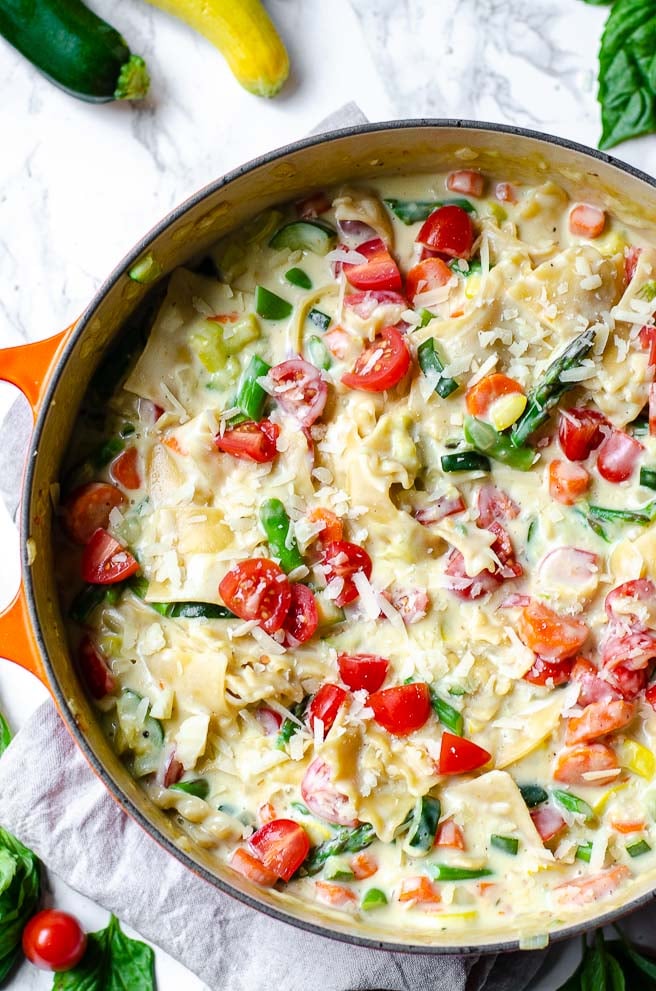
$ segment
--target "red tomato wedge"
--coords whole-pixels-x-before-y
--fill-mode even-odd
[[[566,823],[563,817],[556,809],[549,805],[545,804],[538,808],[531,810],[530,815],[534,825],[540,837],[544,843],[548,842],[556,836],[566,827]]]
[[[606,224],[606,215],[604,211],[594,206],[587,204],[577,204],[570,213],[569,218],[569,231],[576,236],[592,239],[596,238],[602,234]]]
[[[139,569],[139,564],[131,554],[103,528],[98,528],[91,537],[85,547],[82,555],[81,572],[82,579],[86,582],[94,584],[113,584],[126,579],[136,573]]]
[[[414,300],[417,295],[440,287],[448,283],[453,274],[444,261],[439,258],[429,258],[414,265],[409,271],[406,278],[406,294],[410,304],[414,304]]]
[[[623,700],[611,700],[613,701],[596,702],[589,704],[578,717],[571,717],[568,721],[565,741],[567,745],[590,742],[623,728],[632,721],[636,713],[636,707],[635,703]]]
[[[308,710],[308,723],[311,731],[315,731],[315,720],[320,720],[323,725],[323,734],[325,738],[330,730],[341,707],[348,697],[348,693],[339,686],[328,683],[323,685],[313,697]]]
[[[344,307],[351,310],[364,319],[369,319],[378,306],[393,305],[407,309],[408,303],[403,295],[394,291],[383,290],[371,291],[352,292],[344,297]]]
[[[590,784],[597,786],[608,783],[617,777],[617,772],[620,766],[614,751],[604,744],[598,743],[580,745],[564,751],[560,755],[557,759],[553,774],[554,779],[563,783],[583,785]],[[584,776],[589,773],[607,771],[605,776],[594,777],[591,781]]]
[[[604,438],[604,432],[603,427],[610,427],[609,422],[603,414],[596,410],[583,407],[576,407],[560,411],[558,436],[561,449],[569,461],[583,461],[601,444]]]
[[[442,735],[440,754],[438,765],[438,773],[447,775],[470,772],[483,766],[490,761],[492,755],[483,748],[469,740],[446,731]]]
[[[541,657],[550,660],[562,660],[576,654],[588,637],[588,628],[584,622],[561,616],[548,607],[537,601],[533,601],[520,612],[518,624],[518,633],[523,643]]]
[[[499,522],[495,521],[489,525],[488,530],[495,535],[495,540],[491,546],[491,550],[495,553],[499,561],[500,566],[496,573],[497,580],[510,579],[523,576],[523,568],[520,563],[516,561],[511,540],[506,530]]]
[[[121,453],[112,463],[110,467],[110,473],[114,481],[128,490],[135,490],[140,488],[142,483],[141,476],[139,470],[139,456],[136,447],[130,447]]]
[[[374,238],[357,246],[357,252],[365,257],[366,261],[359,263],[342,262],[342,269],[350,285],[359,290],[385,290],[399,292],[403,286],[400,272],[396,262],[387,249],[381,238]]]
[[[304,426],[311,426],[322,414],[327,400],[328,388],[319,371],[315,366],[301,358],[297,357],[281,363],[271,369],[268,376],[274,387],[274,398],[285,410],[293,415]]]
[[[638,629],[628,633],[614,632],[612,627],[610,634],[603,641],[601,647],[601,663],[608,677],[612,679],[615,685],[615,677],[619,668],[628,673],[646,669],[652,660],[656,658],[656,632],[651,630]]]
[[[304,219],[313,219],[330,209],[331,203],[324,192],[320,191],[300,201],[295,204],[298,215]]]
[[[66,531],[73,541],[81,545],[85,545],[98,528],[106,529],[109,524],[109,517],[112,509],[122,507],[126,501],[125,495],[115,486],[108,483],[92,482],[74,490],[65,502],[63,520]]]
[[[645,695],[645,699],[649,705],[656,710],[656,683],[654,683],[646,690]]]
[[[477,172],[472,170],[459,170],[453,172],[448,175],[446,185],[450,191],[457,192],[468,196],[481,197],[483,194],[485,184],[485,180],[484,176]]]
[[[582,465],[557,459],[550,462],[549,467],[549,493],[554,500],[566,505],[572,505],[582,498],[589,489],[591,478],[589,473]]]
[[[278,876],[272,871],[265,867],[261,861],[243,848],[238,848],[233,854],[230,861],[230,865],[238,872],[251,881],[264,887],[272,887],[278,880]]]
[[[427,248],[446,256],[468,259],[471,255],[474,238],[474,230],[469,214],[464,210],[456,205],[445,205],[432,212],[422,226],[417,236],[416,241]]]
[[[282,627],[285,632],[285,646],[293,646],[307,642],[318,629],[319,619],[318,611],[313,593],[307,586],[294,582],[291,586],[291,603]]]
[[[87,945],[87,937],[77,919],[67,913],[54,909],[45,909],[32,916],[23,930],[22,937],[23,951],[32,964],[41,969],[57,972],[65,972],[76,966],[84,955]]]
[[[283,881],[288,881],[307,857],[310,845],[306,831],[299,823],[288,819],[274,819],[259,828],[249,839],[249,845],[266,869],[272,872]]]
[[[533,684],[544,685],[548,683],[552,684],[554,687],[569,681],[574,662],[570,658],[557,662],[550,661],[538,656],[535,661],[531,669],[523,676],[525,680]]]
[[[338,658],[338,664],[340,675],[345,684],[353,691],[364,690],[370,693],[375,692],[381,687],[386,677],[390,661],[380,656],[368,654],[357,654],[353,655],[341,654]]]
[[[92,696],[96,699],[101,699],[114,692],[116,688],[116,682],[112,673],[109,669],[107,662],[101,653],[95,646],[89,637],[85,636],[80,643],[78,650],[78,663],[83,678]]]
[[[367,552],[360,546],[344,540],[328,542],[324,549],[322,560],[328,585],[336,579],[342,579],[342,585],[334,599],[337,606],[341,607],[355,600],[359,594],[357,587],[353,580],[354,574],[361,573],[369,580],[372,572],[372,562]]]
[[[522,386],[515,380],[501,373],[494,373],[483,378],[467,390],[465,398],[467,409],[470,414],[478,419],[487,420],[490,409],[495,401],[510,394],[525,394]]]
[[[330,510],[322,508],[318,508],[308,513],[308,522],[314,523],[319,522],[323,522],[323,527],[318,536],[324,542],[341,541],[343,537],[343,526],[342,522],[337,515]]]
[[[375,721],[390,733],[399,736],[407,735],[422,727],[429,718],[431,711],[430,695],[428,685],[422,682],[418,682],[381,690],[369,695],[368,704],[373,710]]]
[[[215,446],[221,451],[241,459],[253,461],[257,463],[266,463],[271,461],[276,457],[277,451],[276,443],[280,432],[279,426],[264,418],[260,423],[253,421],[246,421],[220,434],[215,437]]]
[[[283,626],[292,602],[291,584],[282,570],[275,562],[264,558],[253,558],[238,563],[229,570],[219,585],[219,593],[226,606],[240,618],[247,621],[255,619],[266,633],[272,634]]]
[[[643,349],[649,352],[648,364],[650,368],[656,365],[656,327],[646,325],[641,328],[639,336],[640,343]]]
[[[361,353],[356,361],[353,371],[342,375],[342,383],[350,388],[377,393],[393,388],[402,380],[408,371],[411,361],[410,352],[404,335],[395,327],[385,327],[373,342],[369,343]]]
[[[622,698],[628,701],[634,700],[645,690],[649,677],[649,671],[647,666],[633,670],[621,663],[610,669],[606,673],[612,686]],[[652,640],[652,651],[656,645],[656,640]]]
[[[608,481],[618,483],[629,479],[635,470],[640,455],[644,448],[640,442],[623,431],[614,429],[599,449],[597,459],[597,468],[602,477]]]
[[[301,786],[301,793],[305,803],[315,815],[329,822],[344,826],[355,826],[358,822],[348,797],[337,789],[333,783],[330,767],[318,756],[310,765],[305,773]]]

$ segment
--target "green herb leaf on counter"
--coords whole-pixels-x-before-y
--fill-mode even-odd
[[[0,756],[6,750],[12,739],[12,734],[10,729],[4,716],[0,712]]]
[[[602,112],[602,135],[598,147],[608,149],[628,139],[656,131],[656,80],[653,70],[653,54],[656,41],[656,8],[652,0],[616,0],[611,9],[603,32],[599,56],[599,86],[598,97]]]
[[[642,991],[656,991],[656,960],[648,957],[628,942],[621,931],[616,927],[620,940],[605,941],[602,930],[596,930],[593,944],[588,946],[584,936],[583,941],[583,954],[580,964],[572,975],[557,991],[628,991],[638,988]]]
[[[0,983],[4,981],[16,962],[21,952],[21,937],[24,926],[36,910],[41,890],[40,863],[34,854],[9,833],[0,826]]]
[[[52,991],[137,991],[155,991],[154,962],[154,951],[144,943],[130,938],[124,934],[116,917],[112,915],[107,928],[88,935],[88,946],[82,961],[70,971],[55,974]]]

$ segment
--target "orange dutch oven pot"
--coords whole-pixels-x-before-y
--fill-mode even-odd
[[[176,209],[139,242],[101,287],[77,323],[50,339],[0,352],[0,378],[18,386],[30,402],[36,423],[23,481],[21,517],[22,582],[16,598],[0,618],[0,654],[28,668],[49,688],[64,721],[91,765],[119,804],[178,860],[220,890],[273,917],[322,935],[374,948],[412,952],[459,953],[518,949],[520,935],[512,928],[460,933],[412,930],[410,920],[393,931],[366,929],[353,919],[302,903],[286,894],[259,889],[194,843],[173,819],[152,804],[115,755],[100,728],[71,659],[54,576],[52,538],[54,519],[51,496],[84,392],[104,353],[152,288],[133,281],[127,273],[146,254],[154,259],[163,279],[176,267],[204,254],[217,239],[263,209],[345,181],[366,181],[367,177],[450,170],[458,162],[514,182],[540,183],[553,178],[575,199],[601,204],[626,223],[656,229],[656,183],[652,178],[605,155],[570,142],[517,128],[455,120],[416,120],[359,126],[308,139],[268,154],[214,182]],[[568,937],[605,923],[653,898],[656,878],[645,876],[600,914],[595,905],[582,906],[575,926],[554,921],[546,934],[544,921],[522,931],[521,945]]]

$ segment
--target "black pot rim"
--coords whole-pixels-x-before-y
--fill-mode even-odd
[[[22,547],[22,570],[32,627],[48,676],[49,684],[65,724],[96,774],[116,801],[149,835],[152,839],[188,869],[224,894],[237,899],[250,908],[315,935],[368,949],[415,954],[438,955],[465,955],[514,951],[524,947],[519,938],[487,944],[466,946],[449,946],[397,943],[330,929],[323,925],[293,916],[274,906],[264,903],[235,888],[196,862],[149,822],[143,812],[115,783],[105,767],[100,763],[75,719],[50,662],[36,611],[32,578],[25,535],[29,533],[32,487],[37,459],[30,455],[38,451],[51,400],[77,341],[82,335],[99,304],[114,285],[147,249],[154,240],[191,208],[241,176],[295,152],[343,138],[379,132],[418,129],[460,129],[520,136],[576,152],[615,168],[656,188],[656,180],[644,172],[605,153],[573,141],[522,127],[461,119],[443,119],[419,118],[354,125],[302,139],[273,150],[250,161],[203,187],[176,207],[137,242],[101,285],[82,314],[53,371],[36,421],[23,484],[21,519]],[[549,942],[556,942],[575,937],[612,922],[648,903],[656,896],[656,889],[639,896],[620,908],[611,910],[587,922],[569,926],[548,934]]]

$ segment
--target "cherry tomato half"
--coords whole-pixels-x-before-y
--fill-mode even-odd
[[[404,378],[410,366],[410,352],[404,336],[396,327],[385,327],[375,339],[365,347],[356,361],[353,371],[342,376],[342,382],[349,388],[378,393],[394,387]]]
[[[269,373],[269,377],[274,387],[274,398],[285,410],[294,415],[303,426],[310,426],[321,416],[326,404],[328,388],[319,371],[315,366],[301,358],[297,357],[274,366]]]
[[[400,736],[406,735],[422,727],[429,717],[431,710],[430,695],[428,685],[422,681],[381,690],[369,695],[368,704],[373,710],[375,721],[390,733]]]
[[[443,260],[439,258],[427,258],[413,266],[408,272],[406,280],[406,295],[412,306],[416,295],[433,290],[447,284],[454,275]]]
[[[46,909],[33,916],[24,928],[22,936],[22,944],[25,955],[33,964],[41,969],[62,972],[70,970],[83,958],[87,944],[87,937],[77,920],[69,914],[55,909]]]
[[[227,572],[219,586],[219,593],[226,606],[242,620],[257,620],[262,629],[268,634],[272,634],[282,627],[292,602],[291,584],[282,570],[275,562],[265,558],[253,558],[238,563]]]
[[[586,459],[602,442],[604,438],[603,426],[610,426],[604,415],[599,411],[582,407],[574,407],[560,412],[558,436],[561,448],[566,457],[571,461],[581,461]]]
[[[359,290],[384,290],[399,291],[402,286],[401,274],[395,261],[380,238],[376,238],[358,245],[356,251],[367,259],[363,263],[342,263],[342,268],[350,285]]]
[[[644,449],[643,445],[635,438],[620,430],[613,430],[599,449],[597,460],[597,468],[601,476],[608,481],[618,483],[629,479],[634,471],[641,453]]]
[[[128,490],[135,490],[140,488],[142,483],[139,468],[139,455],[136,447],[130,447],[121,453],[112,463],[110,467],[110,473],[114,481]]]
[[[215,437],[215,446],[221,451],[241,459],[253,461],[257,463],[266,463],[271,461],[276,457],[277,451],[276,443],[281,429],[266,418],[260,422],[250,421],[245,421]]]
[[[487,764],[492,757],[486,750],[469,740],[446,731],[442,735],[438,772],[442,774],[453,774],[464,773],[475,770]]]
[[[310,765],[306,771],[301,784],[301,794],[305,803],[315,815],[330,822],[345,826],[355,826],[358,822],[355,812],[347,795],[339,791],[333,783],[331,768],[318,756]]]
[[[324,739],[333,724],[341,707],[347,699],[347,692],[339,686],[328,683],[322,686],[314,696],[309,706],[308,713],[308,723],[311,731],[314,731],[314,725],[316,718],[322,721]]]
[[[381,656],[366,654],[357,654],[353,655],[341,654],[338,658],[338,664],[340,675],[345,684],[353,691],[364,690],[370,693],[375,692],[381,687],[385,679],[389,666],[389,661]]]
[[[131,554],[103,528],[98,528],[93,534],[84,549],[82,557],[81,574],[84,581],[93,584],[113,584],[124,580],[139,571],[139,564]]]
[[[420,229],[416,239],[419,244],[448,257],[469,258],[471,254],[474,238],[474,230],[469,214],[464,210],[456,205],[451,204],[440,207],[431,213]]]
[[[116,685],[115,679],[109,668],[105,659],[87,635],[80,643],[78,650],[78,657],[79,667],[83,678],[92,696],[96,699],[101,699],[114,692]]]
[[[303,643],[310,639],[316,631],[319,623],[319,617],[315,599],[313,594],[307,586],[294,582],[291,586],[291,603],[283,625],[286,646],[295,646]]]
[[[71,539],[81,545],[85,545],[98,528],[108,528],[111,509],[123,506],[126,501],[124,494],[115,486],[108,483],[92,482],[74,490],[67,499],[64,508],[64,525]]]
[[[334,600],[337,606],[341,607],[355,600],[359,594],[357,587],[353,580],[353,576],[358,573],[362,573],[369,580],[372,570],[372,562],[367,552],[360,546],[347,541],[340,540],[330,542],[325,546],[322,559],[328,584],[335,579],[343,578],[343,586]]]
[[[288,881],[306,858],[310,847],[308,836],[303,827],[297,822],[287,819],[274,819],[259,828],[249,839],[249,845],[266,869],[271,871],[280,879]]]

